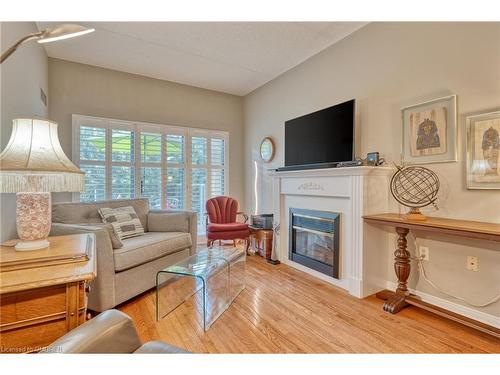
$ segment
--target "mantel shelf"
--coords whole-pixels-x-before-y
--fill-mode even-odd
[[[323,177],[346,176],[380,175],[389,175],[395,172],[395,169],[391,167],[373,166],[361,166],[357,167],[328,168],[316,169],[311,169],[287,171],[268,170],[268,174],[273,177],[283,178],[286,177]]]

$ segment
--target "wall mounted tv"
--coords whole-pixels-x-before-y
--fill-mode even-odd
[[[335,167],[338,162],[354,160],[354,127],[355,99],[302,116],[285,122],[285,167],[278,170],[321,168]]]

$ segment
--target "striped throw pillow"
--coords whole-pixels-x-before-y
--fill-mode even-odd
[[[120,239],[121,240],[136,236],[144,235],[144,229],[133,207],[129,206],[124,207],[114,208],[100,208],[99,213],[104,223],[111,224],[115,232]]]

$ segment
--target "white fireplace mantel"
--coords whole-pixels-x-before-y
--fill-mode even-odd
[[[385,232],[374,230],[364,225],[362,216],[388,211],[389,201],[389,179],[394,169],[386,167],[362,167],[333,168],[295,171],[269,172],[273,182],[273,211],[275,222],[280,224],[280,233],[277,238],[274,256],[282,262],[349,291],[351,295],[361,298],[365,297],[385,287],[388,261],[387,246],[388,239]],[[340,213],[340,275],[338,280],[289,260],[288,235],[289,210],[291,207],[336,212]]]

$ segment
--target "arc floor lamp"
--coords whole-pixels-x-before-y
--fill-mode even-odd
[[[1,54],[0,63],[2,63],[11,55],[16,51],[18,47],[27,42],[35,40],[39,43],[48,43],[84,35],[96,31],[94,29],[75,24],[61,24],[63,25],[58,25],[52,28],[47,28],[37,32],[29,34],[19,40],[12,46],[3,53]]]

